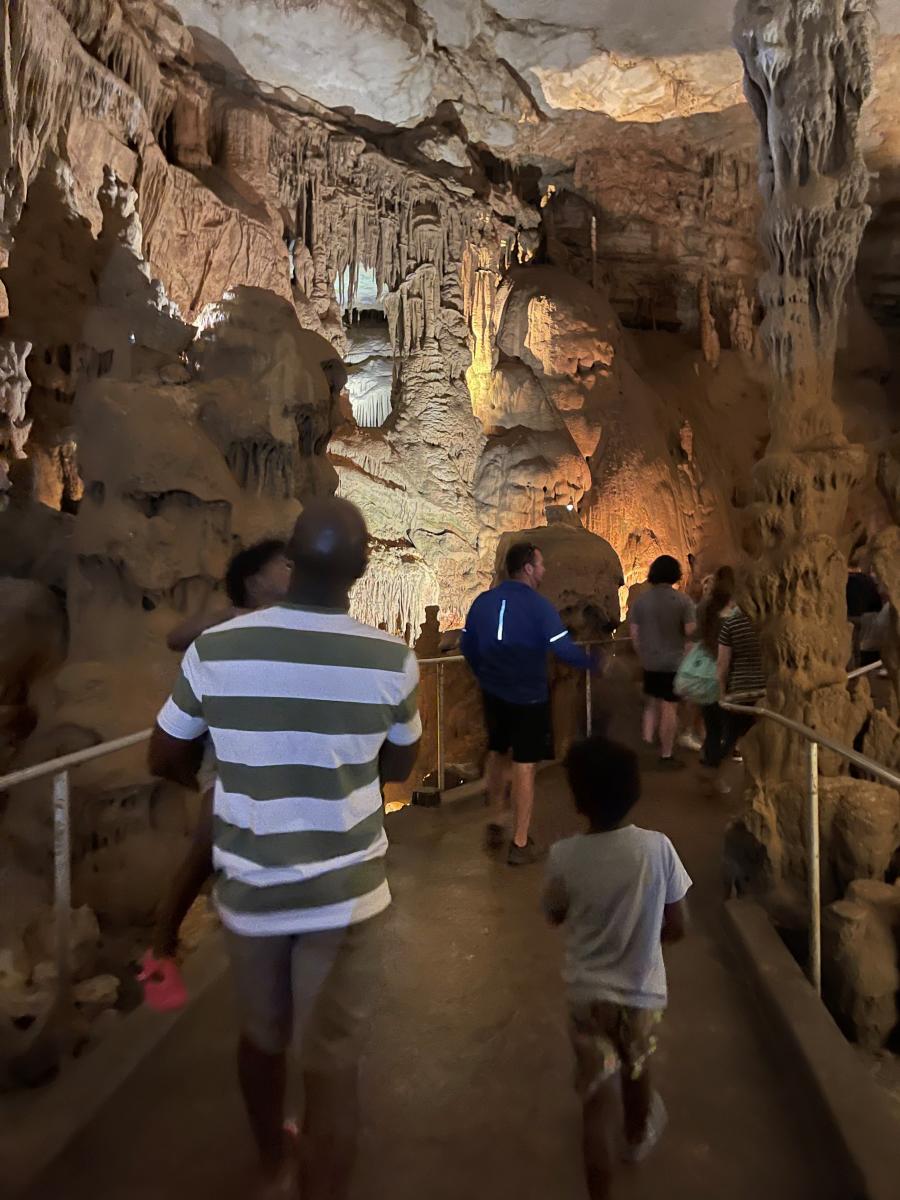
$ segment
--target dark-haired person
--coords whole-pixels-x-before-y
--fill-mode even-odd
[[[168,636],[167,644],[170,649],[183,652],[204,632],[237,616],[276,604],[285,599],[291,580],[291,565],[287,557],[285,542],[269,538],[235,554],[227,569],[224,586],[232,607],[203,617],[193,617],[173,629]],[[203,757],[197,773],[198,789],[201,795],[200,810],[189,849],[157,911],[153,939],[153,951],[157,958],[174,957],[178,950],[179,931],[186,915],[212,872],[213,792],[215,784],[215,757],[211,742],[207,739]]]
[[[345,1200],[349,1192],[360,1124],[359,1061],[378,990],[379,916],[392,902],[384,863],[388,844],[383,821],[382,784],[407,778],[415,762],[422,727],[417,708],[418,668],[414,653],[398,639],[354,620],[348,613],[350,587],[364,574],[368,560],[368,531],[360,510],[343,498],[309,500],[295,526],[288,553],[295,568],[286,602],[239,617],[200,636],[185,654],[176,687],[160,713],[150,742],[149,763],[152,773],[191,786],[202,739],[209,731],[216,749],[214,859],[217,872],[215,899],[225,930],[241,1025],[238,1059],[241,1090],[260,1155],[267,1197],[297,1197],[297,1173],[303,1200]],[[293,1040],[303,1072],[303,1121],[296,1147],[284,1135],[284,1110],[289,1046]]]
[[[229,563],[225,578],[225,590],[231,605],[211,614],[190,618],[176,626],[167,636],[168,649],[183,653],[197,637],[208,629],[242,614],[278,603],[286,596],[291,580],[291,565],[286,555],[284,542],[276,539],[267,539],[238,552]]]
[[[590,1200],[608,1200],[621,1138],[615,1126],[621,1112],[618,1090],[624,1107],[626,1159],[640,1162],[657,1142],[666,1122],[665,1106],[652,1088],[648,1064],[656,1048],[656,1034],[667,1004],[667,980],[661,945],[682,939],[686,925],[685,899],[692,882],[667,836],[632,825],[627,819],[641,792],[637,756],[630,750],[599,735],[573,745],[564,764],[576,808],[587,821],[587,832],[556,843],[550,850],[543,906],[550,923],[566,926],[564,977],[569,1009],[569,1022],[577,1066],[577,1085],[583,1107],[583,1147]]]
[[[514,543],[506,555],[507,580],[476,597],[466,619],[460,646],[481,687],[488,738],[486,774],[489,800],[500,817],[487,827],[488,845],[498,848],[509,835],[508,864],[523,865],[537,861],[543,855],[529,835],[533,807],[536,764],[554,757],[547,662],[549,652],[561,661],[582,670],[594,669],[594,660],[573,641],[554,606],[538,593],[545,570],[541,549],[528,542]],[[511,792],[513,827],[508,833],[503,822],[510,756],[512,773]]]
[[[646,699],[643,721],[643,739],[651,745],[659,733],[660,765],[667,767],[683,766],[673,755],[678,719],[678,697],[674,690],[675,677],[685,652],[686,641],[694,634],[696,627],[695,606],[688,596],[674,588],[682,578],[681,566],[675,558],[663,554],[652,563],[648,575],[649,588],[638,597],[629,614],[630,631],[634,647],[644,672],[643,688]]]
[[[766,682],[759,639],[755,626],[739,606],[731,602],[723,611],[718,634],[717,672],[721,697],[734,694],[747,704],[765,692]],[[717,770],[726,757],[732,753],[739,742],[754,725],[756,718],[747,714],[733,713],[721,708],[720,727],[718,748],[704,751],[704,764]],[[716,777],[715,787],[721,794],[728,794],[730,787],[721,777]]]

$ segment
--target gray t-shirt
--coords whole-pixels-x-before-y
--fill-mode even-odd
[[[639,645],[638,653],[642,666],[646,671],[676,673],[684,655],[686,627],[696,623],[696,609],[689,597],[667,585],[653,585],[638,597],[629,614],[629,623],[638,627]]]
[[[667,1004],[667,983],[661,943],[661,931],[665,905],[683,900],[692,883],[669,839],[664,834],[630,825],[607,833],[581,834],[556,843],[550,850],[547,875],[554,892],[564,888],[568,903],[565,925],[567,940],[563,975],[569,998],[577,1002],[600,1000],[631,1007],[661,1009]]]

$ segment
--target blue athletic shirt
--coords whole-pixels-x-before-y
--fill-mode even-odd
[[[548,651],[567,664],[587,670],[594,666],[591,657],[573,641],[559,614],[551,603],[528,585],[517,581],[507,581],[479,595],[471,606],[462,635],[460,648],[484,691],[510,703],[523,705],[546,702],[549,697],[547,662]]]

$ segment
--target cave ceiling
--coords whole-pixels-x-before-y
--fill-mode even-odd
[[[264,87],[311,100],[365,122],[412,128],[451,112],[463,140],[486,146],[499,157],[536,162],[550,173],[570,166],[578,149],[608,138],[610,122],[669,123],[681,135],[687,118],[702,143],[751,141],[756,135],[743,102],[740,62],[732,47],[733,0],[461,0],[173,0],[176,8],[193,33],[198,53],[247,73]],[[874,97],[866,117],[866,147],[870,162],[878,169],[900,165],[900,121],[896,100],[900,71],[900,0],[880,3]],[[431,152],[451,162],[461,154],[458,138],[436,141]]]

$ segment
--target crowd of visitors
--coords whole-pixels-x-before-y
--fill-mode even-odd
[[[352,504],[332,497],[307,503],[287,546],[273,540],[243,551],[228,568],[228,610],[190,619],[171,632],[169,645],[185,652],[175,689],[158,716],[148,756],[154,773],[202,791],[201,817],[189,852],[162,903],[153,947],[158,965],[172,962],[183,917],[211,873],[231,963],[241,1023],[237,1074],[262,1165],[264,1196],[302,1195],[307,1200],[339,1200],[347,1195],[359,1125],[358,1064],[377,983],[381,916],[389,905],[382,792],[386,782],[406,780],[415,762],[421,733],[416,656],[402,641],[349,617],[349,589],[367,568],[368,536],[363,517]],[[641,789],[637,755],[602,735],[574,744],[565,760],[566,777],[587,831],[550,848],[543,905],[549,921],[566,927],[564,976],[584,1123],[585,1168],[591,1200],[606,1200],[618,1158],[639,1161],[650,1151],[665,1125],[665,1108],[650,1083],[650,1064],[668,994],[661,945],[683,937],[689,878],[668,838],[629,821]],[[466,619],[460,647],[480,686],[488,744],[485,780],[493,810],[485,841],[513,866],[531,865],[546,855],[530,835],[536,764],[554,757],[548,674],[548,656],[583,671],[601,670],[602,660],[576,645],[555,607],[539,593],[546,567],[538,546],[518,542],[506,554],[507,580],[477,597]],[[680,563],[664,554],[651,565],[647,588],[630,607],[630,631],[643,672],[643,740],[659,746],[658,766],[674,770],[680,705],[702,715],[702,763],[716,773],[750,723],[720,706],[724,694],[761,692],[764,685],[758,637],[736,602],[734,572],[724,566],[705,582],[698,606],[680,589]],[[298,1126],[286,1121],[287,1051],[293,1039],[303,1070],[303,1112]]]

